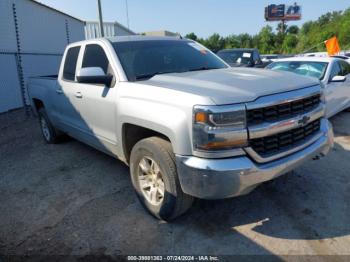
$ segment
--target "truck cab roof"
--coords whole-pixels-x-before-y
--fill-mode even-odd
[[[181,41],[188,41],[188,39],[181,38],[177,37],[167,36],[152,36],[136,35],[133,35],[129,36],[123,36],[111,37],[105,38],[111,42],[120,42],[139,41],[167,41],[171,40],[172,41],[176,40]]]

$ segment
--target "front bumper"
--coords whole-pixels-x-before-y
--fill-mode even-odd
[[[330,149],[333,145],[333,132],[331,124],[324,118],[321,123],[321,128],[322,136],[312,144],[297,152],[283,158],[263,164],[259,164],[251,160],[248,156],[244,156],[221,159],[208,159],[191,156],[176,156],[177,166],[180,183],[183,191],[188,194],[199,198],[208,199],[220,199],[247,194],[261,183],[275,178],[292,170],[300,165],[307,160],[314,158],[315,156],[327,154]]]

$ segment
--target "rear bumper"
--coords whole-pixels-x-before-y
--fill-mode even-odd
[[[183,191],[188,194],[199,198],[208,199],[218,199],[227,198],[235,196],[247,194],[261,183],[275,178],[292,170],[300,165],[304,162],[316,156],[327,154],[330,149],[333,145],[333,132],[331,124],[327,120],[323,119],[321,125],[322,136],[312,144],[301,150],[288,156],[268,163],[262,164],[255,163],[249,157],[244,156],[222,159],[208,159],[191,156],[176,156],[177,166],[181,186]]]

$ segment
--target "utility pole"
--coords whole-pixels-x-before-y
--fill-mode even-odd
[[[127,24],[128,29],[130,29],[129,24],[129,19],[128,4],[128,0],[125,0],[126,4],[126,10]]]
[[[104,35],[103,20],[102,15],[101,0],[97,0],[98,4],[98,11],[99,21],[99,25],[100,29],[101,37],[104,37]]]
[[[286,27],[286,22],[283,18],[281,21],[281,25],[280,32],[283,34],[281,35],[285,35]]]

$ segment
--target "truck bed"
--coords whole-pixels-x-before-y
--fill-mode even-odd
[[[51,100],[55,98],[56,91],[58,84],[58,80],[57,82],[58,76],[56,75],[46,75],[48,76],[29,77],[28,82],[27,89],[30,103],[33,105],[35,99],[46,102],[48,106],[51,105]]]

